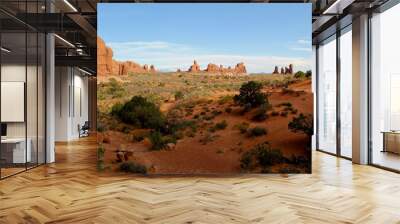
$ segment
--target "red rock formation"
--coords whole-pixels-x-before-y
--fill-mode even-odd
[[[113,52],[111,48],[107,47],[104,41],[99,37],[97,37],[97,71],[98,75],[126,75],[132,73],[146,73],[155,72],[156,70],[152,64],[149,70],[148,65],[141,66],[141,65],[132,61],[119,62],[113,59]]]
[[[193,65],[191,65],[188,71],[189,72],[199,72],[200,70],[200,66],[198,65],[196,60],[194,60]]]
[[[281,70],[280,74],[285,74],[284,68],[282,67],[281,66]]]
[[[275,66],[274,70],[272,74],[279,74],[278,67],[279,66]]]
[[[246,67],[245,66],[243,62],[238,63],[235,67],[234,71],[236,72],[234,73],[247,73]]]

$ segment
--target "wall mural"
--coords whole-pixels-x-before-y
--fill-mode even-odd
[[[311,137],[313,133],[313,96],[311,90],[311,4],[98,4],[98,11],[98,150],[98,168],[125,172],[153,174],[225,174],[248,173],[311,173]]]

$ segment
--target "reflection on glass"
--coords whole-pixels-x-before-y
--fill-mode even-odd
[[[350,158],[352,157],[352,33],[350,29],[349,31],[341,35],[340,40],[340,66],[341,70],[340,75],[340,110],[341,132],[341,155]]]
[[[318,50],[318,76],[319,74],[318,81],[318,145],[319,149],[332,153],[336,153],[336,42],[335,37],[332,37],[330,41],[320,46]]]
[[[400,51],[400,33],[393,27],[397,27],[400,20],[400,5],[397,5],[392,8],[380,14],[375,15],[372,19],[372,50],[374,53],[372,56],[372,70],[371,85],[372,91],[371,96],[372,146],[372,163],[393,169],[400,170],[400,107],[399,103],[400,93],[400,71],[398,54]]]
[[[8,176],[25,170],[26,162],[30,162],[31,158],[31,153],[29,145],[26,144],[26,130],[25,107],[26,73],[26,37],[25,33],[2,33],[1,38],[2,47],[5,47],[10,50],[8,52],[2,51],[1,64],[1,119],[2,127],[1,152],[1,162],[2,169],[1,171],[2,177]]]

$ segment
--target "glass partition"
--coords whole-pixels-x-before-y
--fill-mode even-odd
[[[0,66],[1,95],[0,100],[1,141],[0,148],[0,178],[4,178],[36,166],[45,162],[45,56],[45,46],[46,42],[44,34],[25,24],[1,12],[0,13],[0,45],[1,49]],[[28,12],[35,13],[43,9],[38,5],[43,1],[29,2],[29,7],[26,6],[26,1],[16,4],[7,5],[3,1],[0,6],[18,7],[20,13]]]
[[[340,94],[340,147],[340,151],[341,155],[348,158],[352,158],[352,38],[351,25],[341,32],[340,41]]]
[[[318,149],[324,151],[331,153],[336,153],[336,92],[337,94],[336,87],[336,36],[333,36],[319,46],[318,51],[318,112]]]
[[[400,21],[400,5],[397,5],[380,14],[374,15],[371,20],[372,48],[372,58],[371,89],[371,109],[370,113],[371,127],[370,133],[372,142],[371,155],[371,159],[373,164],[397,170],[400,170],[400,76],[399,58],[400,46],[400,32],[394,27],[398,27],[398,21]]]

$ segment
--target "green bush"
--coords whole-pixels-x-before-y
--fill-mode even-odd
[[[270,145],[268,143],[264,143],[262,144],[256,145],[254,149],[253,150],[258,163],[260,166],[265,167],[271,166],[282,162],[284,157],[279,149],[272,149]]]
[[[158,150],[156,151],[163,149],[167,146],[167,142],[164,139],[162,135],[159,131],[152,131],[149,135],[149,139],[152,144],[151,150]]]
[[[117,103],[112,107],[111,114],[118,117],[122,121],[127,124],[130,124],[142,128],[149,128],[153,129],[160,130],[164,127],[165,123],[165,118],[162,113],[159,109],[154,103],[150,102],[145,98],[141,96],[133,96],[132,99],[124,104]]]
[[[278,116],[279,114],[280,113],[276,111],[272,111],[271,114],[273,116]]]
[[[240,132],[241,133],[243,134],[247,132],[249,125],[248,123],[244,122],[243,123],[237,124],[234,126],[234,129],[238,129]]]
[[[306,75],[303,71],[299,71],[295,73],[294,77],[297,78],[305,78],[306,76]]]
[[[178,92],[175,92],[174,96],[175,100],[178,100],[183,98],[184,96],[182,92],[180,91],[176,91]]]
[[[250,81],[241,85],[239,92],[239,95],[235,95],[234,98],[235,103],[236,103],[242,106],[246,109],[254,108],[264,104],[268,105],[269,104],[268,100],[267,95],[261,92],[262,88],[262,84],[258,82],[254,81]]]
[[[261,172],[264,173],[269,173],[270,171],[270,167],[277,164],[281,163],[284,161],[284,157],[279,149],[272,149],[269,143],[264,143],[256,145],[253,149],[252,149],[242,154],[242,155],[240,159],[240,165],[243,170],[251,170],[259,166],[261,167]]]
[[[304,115],[302,112],[301,114],[296,117],[293,118],[291,122],[289,122],[288,127],[291,131],[296,132],[300,132],[305,134],[308,136],[312,136],[313,134],[313,118],[311,114]]]
[[[240,160],[240,167],[245,170],[251,170],[251,169],[253,165],[253,156],[251,151],[250,151],[243,153]]]
[[[267,130],[266,129],[262,127],[257,126],[248,130],[248,136],[251,137],[258,137],[264,135],[268,134],[267,133]]]
[[[126,92],[125,90],[115,78],[111,78],[107,84],[106,90],[105,93],[106,95],[110,95],[113,98],[121,98]]]
[[[280,116],[285,117],[289,116],[288,115],[288,112],[286,111],[281,111],[280,114]]]
[[[268,112],[269,106],[270,105],[266,105],[264,104],[262,105],[258,108],[257,109],[254,114],[252,118],[252,120],[257,121],[263,121],[267,119],[268,117],[267,110]]]
[[[119,167],[120,171],[132,173],[147,174],[147,168],[143,165],[135,163],[131,161],[132,162],[125,162],[121,163]]]
[[[217,131],[218,130],[222,130],[226,128],[228,124],[227,123],[224,119],[223,121],[216,123],[215,127]]]

